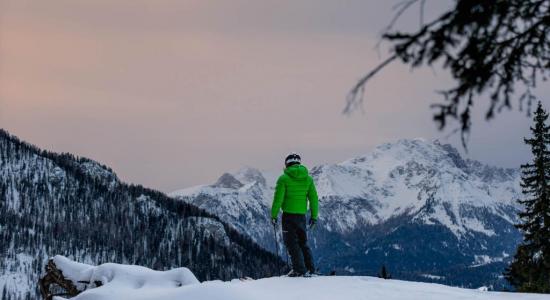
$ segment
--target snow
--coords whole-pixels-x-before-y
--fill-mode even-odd
[[[491,257],[487,255],[474,255],[474,263],[469,267],[477,267],[489,264],[495,262],[501,262],[510,255],[504,252],[503,253],[502,257]]]
[[[64,276],[69,279],[80,289],[88,288],[86,292],[79,295],[78,299],[102,299],[108,295],[116,294],[116,291],[125,292],[126,297],[119,293],[119,298],[112,299],[130,299],[129,296],[134,292],[139,295],[146,290],[157,291],[164,289],[169,290],[172,288],[199,283],[193,273],[187,268],[178,268],[167,271],[156,271],[140,266],[109,263],[96,266],[75,262],[63,256],[58,255],[52,258],[57,267],[61,270]],[[96,287],[96,282],[101,282],[101,287]],[[57,296],[56,300],[63,299],[63,298]]]
[[[34,257],[25,253],[19,253],[15,255],[14,260],[8,263],[4,272],[0,272],[0,292],[5,288],[9,289],[14,286],[15,286],[22,290],[31,290],[34,286],[35,283],[28,278],[27,273],[31,271],[33,267],[33,263]]]
[[[519,172],[486,166],[474,161],[463,161],[454,148],[434,142],[428,142],[422,139],[405,140],[379,145],[370,153],[336,164],[319,166],[315,168],[314,176],[322,206],[332,201],[330,221],[332,230],[346,232],[355,228],[358,223],[379,224],[395,216],[419,214],[414,219],[427,224],[439,223],[447,227],[460,239],[470,230],[489,236],[495,235],[495,231],[482,222],[464,215],[464,210],[487,209],[512,223],[516,222],[500,210],[504,206],[516,206],[515,200],[519,194]],[[432,214],[420,214],[429,199],[434,199],[435,208]],[[496,174],[488,180],[488,174]],[[364,199],[363,203],[356,199]],[[337,206],[333,201],[339,201]]]
[[[199,186],[195,186],[178,190],[175,191],[170,193],[169,194],[170,197],[174,197],[190,196],[194,196],[204,191],[202,190],[208,188],[208,186],[206,185],[197,185]]]
[[[17,287],[22,290],[30,290],[33,285],[29,282],[28,277],[26,274],[12,272],[14,273],[10,273],[0,274],[0,290],[1,292],[5,288],[9,290],[9,288],[14,286]]]
[[[274,277],[255,280],[243,280],[235,279],[229,282],[211,281],[200,283],[187,268],[182,268],[161,272],[142,267],[107,263],[97,267],[76,263],[62,256],[57,256],[53,259],[63,270],[64,274],[72,276],[71,280],[101,280],[104,284],[99,287],[91,287],[72,299],[77,300],[117,300],[121,299],[144,300],[177,300],[181,299],[204,300],[309,300],[331,300],[335,299],[358,300],[418,300],[433,299],[456,300],[468,299],[491,300],[535,300],[548,299],[548,295],[490,292],[485,289],[465,289],[446,286],[438,284],[401,281],[358,276],[325,276],[305,278]],[[54,297],[54,300],[65,300],[61,297]]]
[[[356,272],[354,268],[349,266],[346,266],[344,269],[345,271],[350,273],[354,273]]]
[[[429,274],[422,274],[421,276],[429,279],[436,280],[441,280],[446,279],[444,278],[446,277],[437,275]]]
[[[494,230],[488,229],[485,226],[480,220],[472,218],[464,218],[462,223],[468,224],[468,227],[470,230],[485,234],[485,235],[490,236],[494,236],[495,234]]]

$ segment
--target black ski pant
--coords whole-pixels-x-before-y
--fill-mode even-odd
[[[283,239],[291,259],[292,263],[292,267],[295,272],[304,273],[307,271],[314,273],[315,269],[313,262],[312,254],[307,242],[306,216],[301,214],[297,214],[283,213],[282,218]]]

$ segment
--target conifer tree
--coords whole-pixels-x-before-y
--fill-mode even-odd
[[[383,264],[379,273],[378,277],[384,279],[391,279],[391,276],[387,270],[386,266],[384,265]]]
[[[521,166],[522,170],[522,180],[521,185],[524,199],[519,201],[523,206],[523,211],[518,214],[522,222],[515,226],[523,232],[523,241],[518,248],[512,263],[506,271],[505,275],[507,279],[518,291],[527,292],[533,292],[550,293],[550,169],[550,127],[546,123],[549,115],[543,108],[539,101],[534,117],[534,125],[531,129],[533,137],[524,139],[525,143],[530,146],[533,156],[533,162]]]

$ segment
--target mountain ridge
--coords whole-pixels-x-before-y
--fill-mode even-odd
[[[78,157],[67,153],[58,154],[40,149],[13,136],[4,130],[0,130],[0,254],[0,291],[3,300],[20,299],[40,299],[37,283],[47,259],[54,255],[61,254],[86,263],[98,263],[109,261],[130,264],[138,264],[157,269],[166,269],[182,266],[188,267],[201,279],[227,279],[244,276],[261,277],[276,274],[285,266],[280,259],[263,249],[216,216],[191,204],[177,201],[158,191],[121,182],[111,169],[90,159]]]
[[[499,276],[520,238],[520,234],[513,226],[519,206],[515,201],[520,197],[519,170],[495,167],[462,157],[453,146],[434,141],[402,139],[395,142],[382,144],[368,153],[334,164],[325,164],[310,168],[320,197],[320,222],[311,239],[318,262],[327,271],[334,269],[351,274],[350,270],[368,275],[373,275],[382,264],[388,264],[402,274],[400,278],[418,280],[420,272],[444,279],[426,280],[458,285],[492,285],[503,288],[506,284]],[[267,180],[264,175],[263,180],[251,180],[239,187],[218,189],[210,184],[177,191],[168,195],[186,202],[193,203],[219,216],[272,252],[275,246],[274,234],[269,223],[269,210],[275,179]],[[475,268],[493,268],[477,280],[470,269]],[[240,173],[262,174],[257,170],[248,168],[234,173],[234,178],[239,179]],[[431,238],[421,243],[421,237],[414,241],[412,237],[423,233]],[[404,254],[413,262],[404,262],[397,257]],[[445,276],[436,272],[435,265],[444,269]],[[453,275],[459,268],[464,275]],[[436,257],[433,264],[429,257]]]

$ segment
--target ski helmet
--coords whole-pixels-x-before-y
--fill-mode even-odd
[[[296,153],[292,153],[288,155],[285,160],[285,166],[288,167],[296,164],[300,164],[301,162],[301,157]]]

